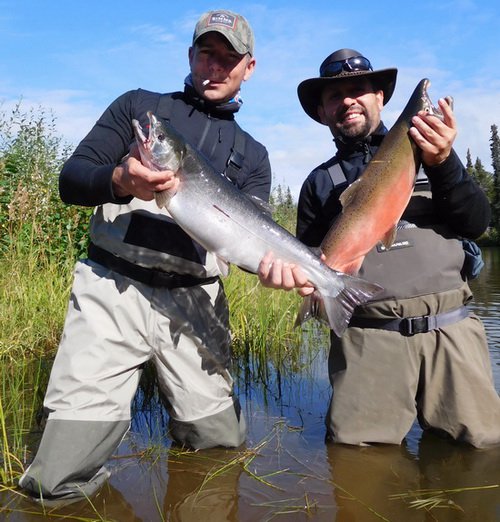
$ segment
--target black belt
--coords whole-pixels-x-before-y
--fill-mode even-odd
[[[396,331],[405,336],[411,336],[419,333],[423,333],[449,325],[460,321],[469,316],[469,311],[464,305],[459,308],[439,314],[404,318],[391,320],[359,317],[355,317],[351,318],[348,327],[374,328],[392,331]]]
[[[186,274],[178,274],[142,267],[119,257],[99,247],[91,242],[88,249],[88,258],[93,261],[109,269],[134,280],[155,287],[177,288],[182,287],[188,287],[212,283],[218,280],[218,276],[206,278],[201,278]]]

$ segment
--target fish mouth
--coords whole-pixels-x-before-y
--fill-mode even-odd
[[[143,147],[147,147],[146,146],[149,141],[149,136],[146,136],[138,120],[134,119],[133,118],[132,123],[133,129],[137,140]]]
[[[444,120],[444,116],[440,108],[435,106],[430,98],[428,91],[429,86],[430,87],[431,83],[429,79],[426,79],[423,86],[422,93],[423,110],[429,114],[435,116],[442,121]],[[451,96],[447,96],[445,99],[453,110],[453,99]]]
[[[142,164],[148,167],[148,168],[152,168],[152,164],[150,160],[151,151],[149,135],[149,131],[147,136],[146,136],[138,120],[132,119],[132,124]]]

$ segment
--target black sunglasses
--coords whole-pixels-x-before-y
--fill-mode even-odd
[[[320,77],[329,77],[334,76],[339,74],[343,71],[351,72],[358,71],[373,71],[370,61],[366,58],[362,56],[356,56],[343,60],[330,62],[322,66],[320,70]]]

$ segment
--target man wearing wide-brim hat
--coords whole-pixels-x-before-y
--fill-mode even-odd
[[[305,112],[316,121],[322,123],[318,114],[318,107],[320,106],[321,96],[324,87],[335,83],[336,85],[354,77],[365,79],[370,82],[375,89],[383,90],[383,101],[384,105],[389,101],[395,89],[397,73],[397,69],[391,68],[374,71],[369,60],[353,49],[341,49],[328,56],[320,66],[320,77],[307,79],[300,83],[298,87],[298,94],[300,102]]]
[[[466,268],[462,238],[475,239],[486,230],[490,217],[489,203],[482,190],[468,174],[452,147],[456,134],[456,124],[450,104],[443,98],[438,103],[444,120],[422,112],[413,117],[410,135],[419,148],[425,174],[424,183],[417,186],[399,224],[392,248],[373,248],[364,260],[358,275],[383,287],[383,291],[367,304],[357,307],[345,333],[339,338],[332,332],[328,367],[333,392],[326,420],[327,440],[354,445],[377,443],[401,444],[417,417],[422,428],[477,447],[485,447],[500,443],[500,399],[494,388],[486,336],[481,321],[467,310],[466,305],[473,296],[467,282],[473,275]],[[329,55],[321,64],[319,77],[305,80],[298,85],[298,97],[306,113],[314,120],[329,127],[338,151],[334,156],[314,169],[303,183],[298,204],[297,237],[310,247],[319,247],[329,228],[342,211],[340,196],[347,187],[361,176],[388,132],[381,120],[381,111],[394,92],[397,69],[376,70],[362,53],[352,49],[341,49]],[[303,287],[299,292],[304,295],[311,292],[300,269],[283,265],[270,256],[261,263],[259,275],[265,285],[277,288]],[[387,194],[387,205],[391,205],[391,194]]]

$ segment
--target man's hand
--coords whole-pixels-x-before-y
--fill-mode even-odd
[[[314,288],[300,268],[296,265],[284,262],[279,259],[274,259],[273,252],[268,252],[260,262],[258,272],[259,279],[262,285],[270,288],[281,289],[289,291],[295,288],[299,289],[299,294],[303,296],[307,295],[313,292]]]
[[[139,155],[137,148],[133,148],[120,164],[114,169],[112,179],[114,195],[118,197],[125,197],[131,195],[142,200],[149,201],[154,199],[154,193],[166,190],[175,192],[179,184],[179,180],[175,172],[167,170],[163,171],[154,171],[146,167],[140,162]]]
[[[446,99],[440,99],[438,103],[440,109],[443,114],[443,122],[436,116],[421,111],[411,119],[414,126],[410,128],[410,135],[421,150],[422,162],[428,166],[434,166],[438,165],[446,160],[450,154],[457,132],[456,121],[451,106]]]

